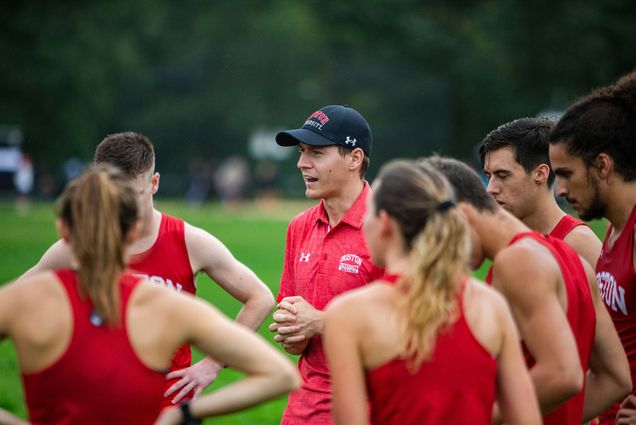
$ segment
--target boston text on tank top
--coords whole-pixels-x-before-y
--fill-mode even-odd
[[[185,241],[185,223],[179,219],[162,213],[162,218],[158,235],[156,240],[152,247],[145,252],[134,256],[128,266],[134,271],[136,276],[167,287],[178,292],[187,292],[194,295],[196,291],[194,276]],[[170,367],[170,371],[185,369],[191,365],[191,349],[187,344],[180,347],[173,356]],[[165,382],[165,390],[169,389],[178,379],[174,378]],[[168,407],[172,405],[170,399],[164,398],[163,407]],[[192,398],[194,392],[190,392],[186,399]]]
[[[195,295],[196,289],[193,274],[185,241],[185,235],[184,231],[185,225],[183,221],[163,213],[157,238],[153,244],[147,251],[133,256],[129,266],[135,273],[139,277],[164,286],[179,292],[184,291]]]
[[[596,275],[601,297],[608,311],[616,329],[629,362],[632,381],[636,380],[636,272],[633,265],[634,235],[634,226],[636,222],[636,206],[635,204],[621,233],[614,241],[613,246],[609,245],[608,239],[614,229],[610,224],[608,228],[596,269]],[[614,424],[616,413],[619,407],[619,403],[617,403],[605,413],[598,418],[601,425]],[[632,389],[632,394],[636,394],[636,390]]]

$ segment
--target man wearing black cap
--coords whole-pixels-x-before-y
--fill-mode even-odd
[[[273,315],[274,322],[269,329],[277,334],[274,338],[289,353],[301,355],[298,365],[303,381],[303,388],[291,394],[282,420],[282,424],[331,424],[330,377],[322,346],[323,310],[330,300],[343,292],[359,287],[379,277],[382,272],[372,264],[361,230],[366,210],[366,199],[370,193],[370,187],[364,179],[372,146],[371,131],[365,119],[355,110],[346,106],[329,105],[311,114],[300,129],[281,132],[275,138],[280,146],[299,146],[300,154],[297,166],[300,170],[306,186],[306,196],[311,199],[320,199],[320,203],[295,217],[288,227],[284,266],[278,298],[278,308]]]

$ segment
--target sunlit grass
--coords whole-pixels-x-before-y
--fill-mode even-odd
[[[157,206],[168,213],[184,218],[189,222],[210,232],[226,244],[236,257],[255,271],[276,295],[282,267],[286,228],[290,218],[312,204],[304,201],[265,205],[250,203],[230,208],[223,208],[215,204],[192,209],[185,203],[175,201],[158,202]],[[36,262],[42,254],[57,238],[54,225],[52,204],[34,204],[26,214],[17,214],[11,202],[0,202],[0,221],[3,225],[0,241],[0,282],[6,282],[21,274]],[[18,366],[12,342],[0,342],[0,406],[21,416],[26,417]],[[285,405],[285,399],[281,398],[244,412],[205,422],[207,423],[242,424],[278,424]],[[216,306],[229,316],[235,316],[241,305],[203,275],[198,280],[198,294]],[[225,368],[209,391],[237,379],[240,374]],[[605,223],[598,221],[591,224],[597,235],[604,237]],[[260,334],[271,341],[271,337],[267,329],[269,318],[260,330]],[[487,269],[487,264],[474,274],[483,279]],[[195,352],[195,360],[201,357]]]

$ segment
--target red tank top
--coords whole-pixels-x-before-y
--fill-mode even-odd
[[[550,233],[549,236],[555,238],[562,240],[576,227],[582,225],[587,225],[582,221],[577,219],[567,214],[561,218],[561,219]]]
[[[162,213],[162,218],[157,239],[150,249],[143,253],[133,256],[129,265],[131,269],[137,272],[137,276],[165,286],[178,292],[184,291],[194,295],[196,290],[194,277],[185,241],[183,220]],[[191,366],[191,348],[186,344],[178,349],[171,362],[170,371],[183,369]],[[178,380],[174,379],[165,382],[165,391]],[[172,406],[170,399],[165,399],[164,406]],[[191,398],[194,393],[190,393],[186,399]]]
[[[629,361],[632,381],[636,383],[636,272],[633,265],[634,239],[634,227],[636,223],[636,206],[635,204],[622,232],[615,241],[611,248],[608,244],[607,239],[612,230],[612,225],[608,227],[606,236],[596,268],[596,274],[601,296],[611,317]],[[605,414],[600,417],[602,424],[613,424],[616,412],[619,406],[618,402]],[[636,395],[636,388],[631,392]]]
[[[558,263],[565,285],[567,296],[567,319],[577,344],[582,370],[587,370],[595,336],[596,319],[594,305],[586,274],[580,259],[576,251],[560,239],[544,236],[535,231],[518,233],[511,241],[508,246],[524,238],[530,238],[538,242],[547,248]],[[572,425],[581,423],[584,398],[584,389],[579,393],[571,398],[543,418],[545,425]],[[522,346],[528,368],[532,367],[536,363],[524,345]]]
[[[460,294],[459,299],[460,316],[452,326],[438,335],[432,355],[429,360],[423,362],[417,372],[413,373],[408,370],[406,360],[396,358],[367,372],[366,377],[371,410],[371,424],[415,424],[490,424],[496,393],[497,366],[494,358],[474,337],[465,319]],[[383,280],[393,282],[397,279],[393,276],[383,276]]]
[[[65,288],[72,310],[73,318],[73,333],[70,343],[63,355],[50,366],[41,371],[22,375],[25,393],[30,419],[33,424],[152,424],[160,411],[165,378],[163,372],[151,370],[140,361],[130,343],[126,330],[126,307],[130,296],[140,280],[132,275],[123,275],[120,280],[121,326],[113,328],[106,326],[96,326],[91,323],[92,302],[79,296],[76,273],[70,270],[61,270],[56,272],[61,285]]]

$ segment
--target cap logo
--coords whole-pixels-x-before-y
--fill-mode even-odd
[[[351,139],[350,136],[346,136],[346,139],[344,143],[347,145],[350,145],[354,147],[356,146],[357,140],[356,138]]]
[[[322,130],[322,128],[329,120],[328,116],[319,110],[309,116],[305,122],[303,126],[309,126],[319,129],[317,130]]]
[[[307,118],[307,122],[313,118],[320,122],[321,125],[325,125],[329,120],[329,118],[326,114],[319,110],[317,111],[316,111]]]

